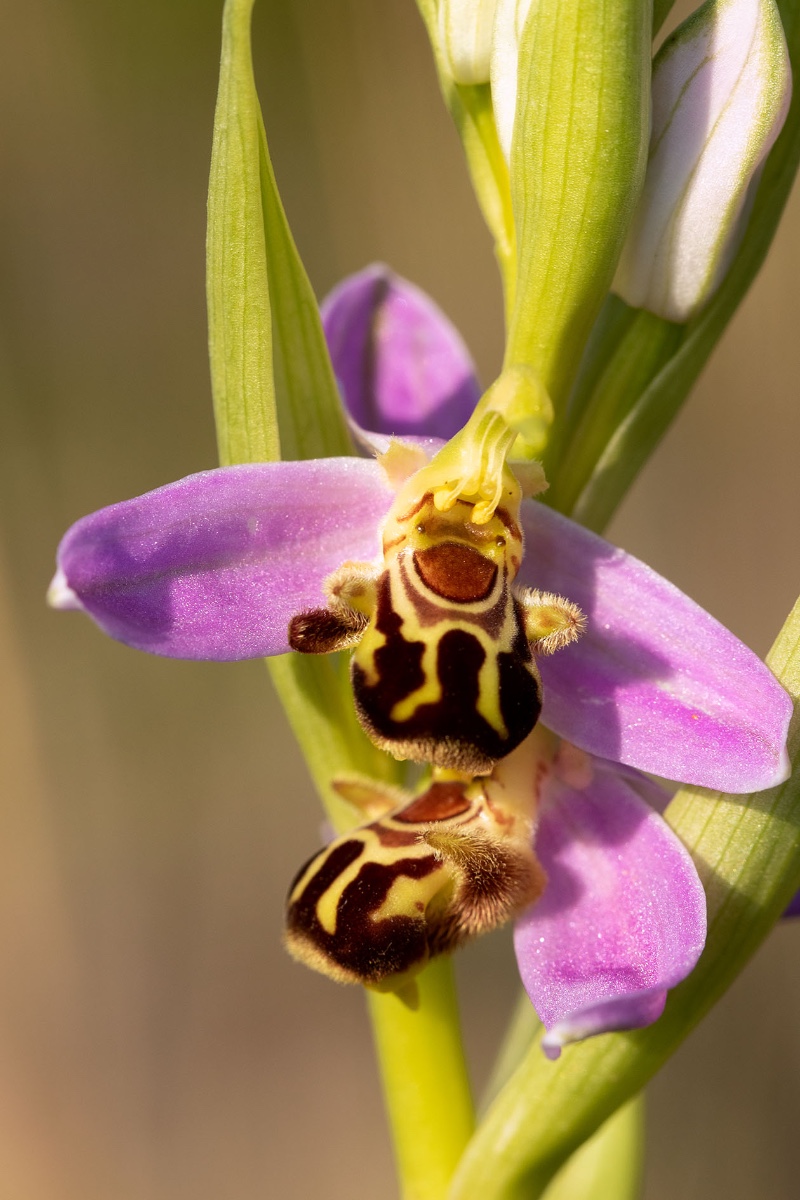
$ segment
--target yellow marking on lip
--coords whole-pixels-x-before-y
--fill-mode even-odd
[[[424,677],[423,684],[415,691],[396,703],[391,710],[390,719],[395,722],[401,722],[411,719],[419,708],[427,704],[437,704],[442,698],[442,688],[436,667],[438,652],[439,636],[434,639],[427,637],[421,664]]]
[[[487,655],[479,671],[478,678],[478,696],[476,706],[478,712],[504,741],[509,737],[509,731],[502,717],[499,702],[499,667],[497,653],[495,652]]]
[[[369,826],[364,826],[351,836],[353,840],[361,842],[364,848],[359,856],[345,868],[339,874],[329,885],[317,902],[316,915],[321,926],[327,934],[334,935],[337,928],[338,912],[344,891],[357,877],[366,862],[393,865],[399,857],[418,858],[430,852],[421,842],[418,846],[411,845],[400,848],[383,845],[376,831]],[[313,876],[323,865],[325,860],[315,862]],[[296,888],[294,894],[299,897],[300,893]],[[342,836],[347,840],[347,835]]]
[[[375,664],[375,653],[387,643],[386,635],[376,629],[374,625],[369,626],[356,650],[355,660],[364,672],[366,686],[374,686],[379,682],[380,673]]]
[[[330,935],[335,934],[338,909],[343,891],[357,875],[365,860],[365,854],[374,855],[374,834],[370,838],[368,829],[359,830],[358,836],[353,839],[364,843],[364,849],[357,859],[341,871],[320,896],[316,906],[316,916],[323,930]]]
[[[371,919],[375,922],[395,916],[404,915],[416,915],[420,916],[429,903],[449,883],[449,871],[442,864],[419,880],[405,875],[399,875],[393,882],[381,906],[371,914]],[[404,848],[403,857],[428,857],[432,852],[427,845],[421,842],[409,852]]]

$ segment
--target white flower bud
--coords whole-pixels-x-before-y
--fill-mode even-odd
[[[655,58],[653,72],[653,122],[648,167],[644,186],[619,266],[613,289],[631,305],[680,324],[689,320],[712,295],[726,272],[743,234],[760,167],[782,128],[791,93],[791,67],[775,0],[708,0],[665,43]]]
[[[488,82],[492,35],[497,0],[440,0],[439,13],[439,35],[446,66],[453,79],[460,84],[478,84]]]
[[[519,44],[533,0],[496,0],[496,9],[491,58],[491,79],[494,114],[499,140],[507,161],[510,157],[517,97]]]

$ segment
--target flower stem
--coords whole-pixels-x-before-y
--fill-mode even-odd
[[[544,1193],[543,1200],[635,1200],[640,1193],[644,1152],[644,1097],[639,1095],[616,1111],[570,1158]]]
[[[418,7],[429,34],[442,93],[462,141],[467,165],[478,202],[487,225],[494,239],[495,252],[503,284],[506,322],[510,321],[514,306],[516,281],[516,237],[507,165],[498,138],[493,111],[490,84],[486,83],[474,85],[459,85],[450,77],[444,63],[439,42],[437,5],[436,0],[417,0]]]
[[[388,1115],[392,1132],[402,1200],[442,1200],[473,1130],[474,1120],[472,1097],[463,1050],[452,962],[444,955],[431,963],[404,994],[369,992],[368,1000]]]
[[[543,1200],[636,1200],[640,1191],[644,1154],[644,1096],[640,1095],[618,1109],[567,1161],[543,1195]],[[522,990],[513,1015],[481,1107],[486,1108],[493,1102],[528,1051],[541,1026],[527,994]]]
[[[627,309],[629,321],[610,360],[597,378],[591,395],[579,420],[568,431],[558,470],[551,469],[554,481],[548,503],[571,516],[579,504],[583,492],[592,479],[598,462],[612,441],[615,432],[629,414],[638,396],[642,395],[662,368],[667,365],[677,352],[684,334],[683,327],[664,320],[648,312]],[[615,306],[622,307],[622,302],[614,299]]]
[[[541,1023],[526,992],[520,988],[517,1002],[502,1043],[488,1084],[481,1100],[480,1108],[481,1114],[488,1108],[511,1077],[522,1059],[527,1053],[534,1039],[541,1029]]]

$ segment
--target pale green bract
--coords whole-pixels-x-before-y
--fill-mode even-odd
[[[505,364],[526,364],[537,372],[557,411],[565,408],[587,338],[611,283],[644,176],[649,128],[651,6],[641,0],[616,0],[612,3],[589,0],[536,0],[524,25],[519,48],[517,97],[510,162],[510,186],[516,231],[517,273],[515,303],[508,331]]]
[[[208,201],[207,286],[212,389],[221,462],[228,464],[332,456],[352,452],[314,294],[291,235],[275,182],[252,69],[250,25],[254,0],[226,0],[223,18],[223,42]],[[347,667],[342,655],[315,658],[288,654],[269,661],[269,670],[332,821],[343,827],[353,816],[329,785],[334,774],[356,769],[390,781],[399,781],[398,765],[376,750],[358,725],[351,701]]]

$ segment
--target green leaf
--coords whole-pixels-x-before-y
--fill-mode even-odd
[[[252,70],[250,46],[250,17],[253,0],[228,0],[224,10],[220,77],[215,119],[208,203],[207,259],[207,292],[211,377],[221,463],[225,464],[275,460],[281,457],[273,373],[272,326],[261,182],[261,119]]]
[[[684,340],[684,328],[643,310],[632,309],[616,296],[610,296],[594,328],[606,335],[590,338],[574,394],[570,399],[571,436],[565,448],[556,433],[552,440],[545,466],[552,483],[546,502],[564,513],[573,514],[583,491],[616,433],[629,415],[637,397],[647,390],[655,376],[669,363]]]
[[[311,458],[352,453],[351,445],[313,291],[291,235],[275,181],[253,76],[250,29],[253,0],[228,0],[224,7],[221,71],[216,113],[208,205],[207,285],[212,383],[222,463]]]
[[[289,458],[299,459],[351,453],[351,447],[313,292],[293,241],[275,183],[252,71],[250,29],[253,0],[227,0],[224,10],[222,56],[208,204],[207,281],[212,382],[221,462],[228,464]],[[402,768],[373,746],[358,724],[353,707],[346,657],[285,655],[268,663],[272,678],[331,819],[341,828],[353,824],[353,814],[329,787],[334,775],[356,770],[397,782]]]
[[[636,1095],[735,979],[773,927],[800,884],[800,604],[798,600],[768,658],[768,664],[796,703],[788,744],[794,774],[784,785],[751,796],[725,795],[694,788],[681,789],[665,811],[667,820],[692,854],[706,890],[709,922],[707,944],[697,967],[685,981],[670,992],[663,1017],[645,1030],[599,1036],[565,1049],[557,1063],[547,1061],[537,1039],[487,1113],[465,1154],[450,1196],[456,1200],[537,1200],[561,1164],[621,1105]]]
[[[611,281],[643,179],[649,133],[649,102],[651,7],[649,0],[538,0],[531,8],[520,45],[517,103],[511,161],[511,188],[517,236],[518,262],[516,302],[508,337],[506,364],[527,363],[538,372],[557,409],[565,404],[581,355]]]
[[[282,456],[289,459],[303,459],[352,454],[353,449],[324,336],[317,302],[291,234],[278,192],[262,125],[260,121],[260,175],[272,311],[276,387]]]

